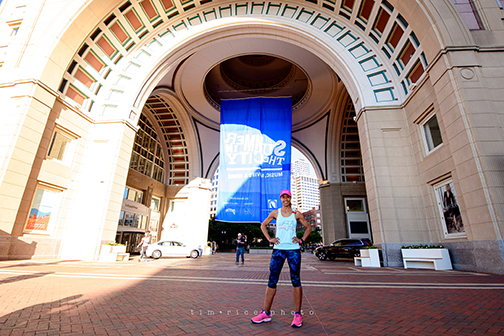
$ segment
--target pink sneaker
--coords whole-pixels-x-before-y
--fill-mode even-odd
[[[264,322],[270,322],[271,320],[271,315],[266,313],[263,309],[260,314],[255,317],[252,318],[251,321],[256,324]]]
[[[301,314],[297,313],[295,313],[294,318],[292,322],[291,326],[294,327],[298,328],[302,326],[302,318]]]

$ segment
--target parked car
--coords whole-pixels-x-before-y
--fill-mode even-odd
[[[371,246],[372,244],[369,239],[349,239],[341,239],[335,240],[331,245],[320,246],[315,249],[314,253],[320,260],[324,260],[328,259],[333,260],[338,257],[341,258],[348,258],[352,259],[356,256],[360,255],[360,249],[366,246]]]
[[[189,246],[177,241],[158,241],[160,242],[153,243],[149,245],[146,252],[147,256],[155,259],[159,259],[161,257],[180,256],[184,256],[193,258],[197,258],[203,254],[201,247]]]

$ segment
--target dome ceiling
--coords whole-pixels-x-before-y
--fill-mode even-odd
[[[298,105],[309,92],[309,81],[304,72],[297,66],[285,60],[273,56],[253,55],[238,56],[227,60],[214,67],[207,75],[205,79],[204,86],[206,98],[214,106],[220,106],[221,99],[234,99],[254,97],[271,97],[288,96],[292,97],[293,105],[296,109]]]
[[[330,102],[336,92],[341,91],[337,88],[343,84],[337,80],[337,76],[323,61],[310,51],[290,43],[264,38],[249,37],[238,40],[233,40],[232,44],[224,40],[214,42],[199,50],[186,59],[177,72],[172,74],[175,78],[175,90],[190,112],[196,119],[210,127],[218,128],[220,120],[220,100],[225,99],[237,99],[253,97],[292,97],[293,105],[293,130],[301,128],[318,120],[330,107]],[[172,77],[168,74],[159,84],[170,83]]]

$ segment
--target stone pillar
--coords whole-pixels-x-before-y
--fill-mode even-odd
[[[415,164],[408,125],[402,108],[388,107],[380,109],[373,109],[362,111],[357,116],[365,177],[371,225],[373,233],[374,243],[382,247],[385,266],[401,266],[400,245],[404,242],[427,242],[431,241],[423,209],[423,205],[419,179]]]
[[[4,87],[0,99],[4,107],[2,115],[2,127],[0,127],[0,173],[0,229],[0,236],[11,236],[18,212],[36,156],[42,136],[46,127],[47,121],[57,94],[41,83],[33,81],[27,81],[15,84],[8,88]],[[8,257],[11,240],[16,238],[12,237],[0,239],[0,259]]]
[[[454,48],[432,65],[429,73],[436,99],[439,103],[438,119],[445,129],[443,141],[449,143],[449,154],[453,162],[453,168],[449,172],[454,182],[461,211],[467,239],[453,240],[444,244],[450,249],[453,265],[457,269],[497,273],[504,273],[504,193],[502,154],[504,150],[504,136],[501,129],[504,122],[502,111],[502,94],[504,87],[498,69],[502,63],[503,52],[478,52],[472,48],[462,49]]]
[[[185,244],[199,246],[204,249],[208,239],[208,230],[210,214],[211,181],[203,178],[196,178],[178,192],[174,199],[169,200],[175,204],[170,205],[163,223],[162,240],[177,240]]]
[[[341,184],[328,182],[328,183],[320,185],[320,199],[321,209],[322,231],[322,236],[324,245],[327,245],[331,243],[336,239],[348,237],[348,232],[346,224],[343,200],[341,193]]]
[[[349,236],[346,213],[345,209],[344,198],[359,197],[366,198],[366,192],[364,183],[342,183],[330,182],[325,184],[320,185],[321,209],[322,233],[324,244],[331,244],[335,239],[348,238]]]
[[[131,124],[121,121],[107,122],[95,124],[91,129],[82,164],[75,182],[75,199],[70,207],[73,211],[66,219],[65,231],[63,235],[60,257],[66,259],[75,259],[92,260],[98,258],[101,245],[115,240],[118,222],[135,134],[135,129]]]

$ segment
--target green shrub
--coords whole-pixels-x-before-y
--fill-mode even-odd
[[[422,244],[418,244],[420,245],[404,245],[400,248],[405,249],[429,249],[436,248],[434,249],[443,248],[445,247],[442,245],[434,245],[432,244],[428,245]]]

